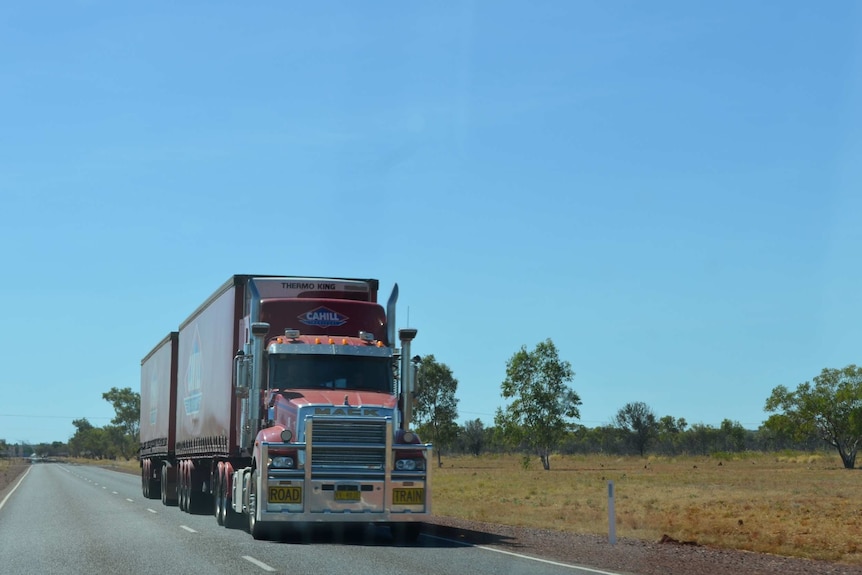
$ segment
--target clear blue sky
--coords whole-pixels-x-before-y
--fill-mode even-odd
[[[5,3],[0,10],[0,275],[2,373],[0,377],[0,437],[10,442],[68,440],[76,417],[107,425],[114,412],[100,394],[114,386],[139,389],[140,359],[233,273],[379,277],[385,298],[395,281],[400,288],[399,324],[419,328],[413,351],[446,362],[458,377],[461,421],[478,418],[491,426],[508,357],[549,337],[577,374],[571,386],[582,396],[581,423],[591,427],[607,424],[626,402],[644,401],[657,413],[715,426],[727,418],[754,430],[766,419],[763,404],[776,385],[796,386],[827,368],[862,362],[862,10],[856,2],[430,2],[121,3],[89,0],[77,2]]]

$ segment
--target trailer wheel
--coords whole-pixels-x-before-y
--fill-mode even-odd
[[[156,479],[148,478],[146,488],[146,492],[145,497],[148,499],[158,499],[161,493],[160,482]]]
[[[172,497],[170,497],[167,491],[168,487],[167,466],[163,466],[161,470],[161,483],[160,488],[162,505],[166,506],[171,505],[174,501]]]
[[[178,505],[180,510],[184,512],[188,512],[188,502],[186,484],[187,486],[186,475],[186,467],[183,461],[181,463],[178,472]]]
[[[254,539],[259,540],[266,540],[269,536],[268,530],[256,520],[258,504],[258,495],[256,491],[258,472],[256,468],[250,476],[248,488],[249,507],[248,510],[248,530]]]
[[[152,478],[153,468],[151,463],[148,459],[142,466],[142,486],[143,496],[148,499],[159,499],[161,490],[160,487],[160,478],[158,477]]]
[[[192,476],[187,487],[188,492],[187,501],[187,511],[192,514],[205,513],[207,508],[206,494],[199,490],[201,486],[195,484],[194,477]]]

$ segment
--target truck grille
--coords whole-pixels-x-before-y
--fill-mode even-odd
[[[385,448],[386,442],[386,421],[330,419],[314,419],[312,426],[312,468],[320,470],[384,470],[386,458]]]

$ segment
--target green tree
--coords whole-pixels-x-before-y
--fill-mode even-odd
[[[688,424],[684,417],[676,418],[670,415],[665,415],[658,420],[658,435],[660,446],[665,453],[676,454],[681,443]]]
[[[461,437],[464,448],[470,453],[475,456],[480,456],[486,444],[486,431],[482,421],[478,418],[474,420],[466,422],[461,431]]]
[[[550,469],[550,454],[574,426],[570,420],[580,418],[579,408],[581,401],[578,395],[566,385],[574,376],[570,363],[560,359],[556,347],[550,338],[538,344],[532,352],[524,346],[507,361],[506,377],[501,386],[503,398],[514,400],[504,409],[498,408],[495,417],[495,424],[501,428],[508,442],[513,445],[525,445],[539,456],[545,471]]]
[[[110,421],[115,425],[121,426],[125,434],[137,440],[138,436],[140,416],[140,394],[128,387],[121,389],[113,387],[108,391],[102,394],[103,399],[111,403],[115,411],[115,417]]]
[[[684,439],[687,453],[696,454],[709,455],[720,449],[719,444],[719,431],[714,427],[710,425],[701,423],[694,423],[686,433]]]
[[[104,430],[93,426],[85,417],[72,422],[76,429],[75,433],[68,442],[70,454],[77,457],[90,457],[98,459],[104,458],[107,454],[108,450],[108,439]]]
[[[427,355],[418,360],[414,415],[419,428],[424,429],[435,445],[438,459],[438,466],[442,466],[442,450],[451,444],[457,436],[458,427],[455,421],[458,417],[456,392],[458,383],[451,370],[446,364],[438,362],[433,355]]]
[[[651,408],[645,402],[635,402],[627,404],[616,413],[615,420],[616,426],[626,434],[641,456],[644,455],[649,442],[657,436],[659,425]]]
[[[792,431],[798,440],[813,433],[837,450],[846,469],[853,469],[862,436],[862,368],[851,364],[841,369],[824,368],[819,375],[813,378],[813,385],[809,382],[801,383],[794,392],[782,385],[774,388],[765,405],[765,411],[775,413],[766,421],[765,426],[778,432]]]
[[[136,453],[139,447],[139,442],[137,437],[128,435],[125,428],[119,425],[107,425],[102,428],[107,443],[105,456],[114,459],[118,457],[128,460]]]
[[[730,452],[739,452],[745,450],[746,431],[739,422],[725,419],[720,423],[720,433],[723,444],[723,450]]]

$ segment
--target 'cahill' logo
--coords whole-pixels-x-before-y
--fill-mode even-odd
[[[321,327],[333,327],[340,326],[347,322],[348,317],[325,307],[321,306],[298,316],[299,321],[305,325]]]

